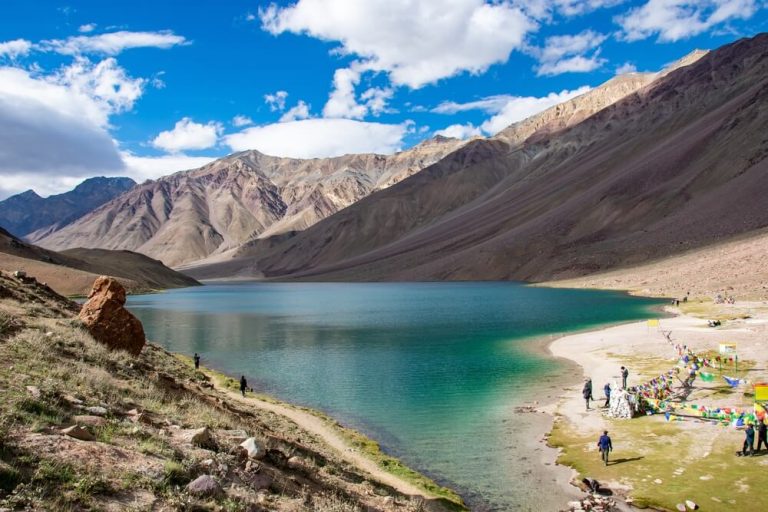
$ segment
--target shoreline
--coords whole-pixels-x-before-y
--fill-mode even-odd
[[[561,390],[562,397],[549,411],[553,425],[548,437],[550,447],[558,452],[557,465],[569,468],[579,477],[595,478],[614,492],[612,496],[620,510],[631,510],[633,506],[672,510],[676,504],[695,497],[697,503],[707,503],[707,510],[728,510],[737,504],[750,487],[742,484],[748,477],[737,479],[743,470],[750,476],[749,465],[732,455],[744,436],[742,431],[694,418],[681,418],[672,422],[666,421],[663,415],[644,416],[626,420],[606,418],[602,413],[603,387],[604,383],[620,383],[619,366],[626,366],[630,372],[628,386],[644,382],[676,366],[678,357],[660,330],[671,331],[672,342],[688,345],[695,353],[716,352],[718,342],[738,341],[740,361],[745,360],[740,377],[761,380],[766,363],[761,342],[768,330],[768,308],[765,302],[744,302],[733,305],[718,305],[703,301],[690,301],[678,308],[666,306],[658,328],[649,327],[646,321],[629,322],[559,337],[546,344],[551,356],[578,365],[583,375],[592,378],[595,401],[591,411],[587,412],[581,393],[582,378]],[[713,383],[696,381],[688,402],[719,406],[746,406],[751,403],[747,391],[734,393],[724,389],[719,378]],[[610,431],[616,451],[610,455],[617,462],[606,467],[599,463],[594,443],[604,428]],[[727,318],[718,329],[708,328],[704,318]],[[716,479],[736,478],[742,487],[734,485],[735,491]],[[681,452],[676,459],[667,457],[671,445]],[[672,480],[679,489],[676,493],[661,483]],[[723,469],[707,472],[717,462]],[[723,373],[737,375],[735,367]],[[765,468],[767,460],[751,470]],[[578,487],[578,480],[571,485]]]

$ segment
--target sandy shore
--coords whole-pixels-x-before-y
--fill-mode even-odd
[[[660,415],[624,420],[607,418],[602,411],[604,383],[620,384],[620,366],[629,368],[629,386],[644,382],[677,365],[677,354],[660,330],[670,331],[674,344],[686,344],[696,353],[717,351],[720,342],[736,342],[742,368],[725,367],[721,375],[735,375],[753,382],[767,380],[766,365],[768,354],[765,344],[768,334],[768,305],[764,302],[743,302],[733,305],[716,306],[710,303],[684,304],[685,310],[669,309],[676,317],[660,319],[660,328],[650,327],[643,321],[562,337],[551,343],[549,349],[553,355],[573,361],[581,367],[585,377],[592,377],[594,401],[587,412],[581,393],[583,379],[566,389],[551,411],[556,418],[550,442],[563,450],[559,462],[575,468],[581,475],[595,478],[637,504],[673,509],[687,498],[706,506],[708,510],[731,510],[735,505],[757,510],[767,498],[758,490],[768,485],[768,457],[744,458],[734,456],[744,437],[741,430],[690,417],[670,422]],[[751,385],[729,388],[716,368],[714,382],[697,381],[687,403],[721,407],[752,407]],[[615,449],[612,457],[617,462],[606,467],[600,463],[595,444],[603,429],[611,432]],[[718,328],[708,327],[705,318],[722,318],[724,324]]]

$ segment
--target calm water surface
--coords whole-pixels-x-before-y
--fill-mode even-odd
[[[252,387],[290,402],[317,408],[380,441],[386,451],[402,458],[406,463],[459,490],[475,510],[540,510],[542,494],[556,493],[551,482],[532,481],[529,452],[536,439],[523,426],[525,419],[514,413],[514,405],[553,394],[565,366],[531,348],[533,338],[609,323],[652,317],[651,307],[659,301],[629,297],[620,293],[526,287],[513,283],[226,283],[129,298],[128,306],[143,322],[149,338],[174,352],[202,354],[204,364],[235,375],[246,374]]]

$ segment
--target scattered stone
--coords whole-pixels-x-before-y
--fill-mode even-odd
[[[288,459],[286,464],[288,468],[295,470],[304,468],[305,466],[303,459],[297,456],[293,456],[289,458]]]
[[[101,276],[95,281],[87,302],[82,307],[79,317],[93,337],[98,341],[113,349],[125,350],[134,355],[138,355],[144,347],[146,340],[142,324],[136,317],[124,308],[126,293],[124,288],[116,279],[105,276]]]
[[[107,424],[107,420],[102,417],[98,416],[88,415],[77,415],[72,417],[72,421],[78,424],[85,425],[96,427],[102,427]]]
[[[654,480],[654,483],[657,484],[662,484],[663,482],[662,480],[657,478],[657,479]]]
[[[272,484],[272,479],[268,475],[262,474],[250,474],[246,479],[248,485],[257,491],[261,490],[265,490],[269,489]]]
[[[92,406],[88,407],[85,407],[84,410],[90,414],[96,416],[105,416],[107,415],[109,411],[104,407],[98,406]]]
[[[248,433],[244,430],[218,430],[216,433],[219,439],[220,439],[227,445],[238,445],[244,442],[248,437]]]
[[[266,456],[266,450],[262,446],[258,444],[255,438],[251,437],[242,442],[239,446],[245,449],[249,458],[260,460]]]
[[[685,504],[680,503],[676,505],[676,509],[681,512],[686,512],[687,509],[686,508]]]
[[[26,386],[26,390],[31,394],[33,398],[39,398],[41,397],[41,393],[40,389],[36,386],[34,386],[28,385],[30,386]]]
[[[190,437],[190,443],[195,446],[205,449],[211,450],[215,450],[217,446],[214,438],[210,430],[208,427],[204,427],[193,431]]]
[[[690,500],[686,500],[685,504],[690,510],[694,510],[698,509],[698,505],[694,502]]]
[[[71,395],[67,394],[68,395],[63,395],[62,398],[64,400],[72,405],[83,405],[83,401]]]
[[[18,279],[23,279],[27,277],[27,275],[25,271],[21,270],[17,270],[13,272],[13,276]]]
[[[186,486],[189,493],[196,496],[215,497],[220,495],[224,492],[218,482],[210,475],[201,475]]]
[[[61,433],[79,440],[86,441],[92,441],[96,438],[85,428],[78,425],[75,425],[61,430]]]

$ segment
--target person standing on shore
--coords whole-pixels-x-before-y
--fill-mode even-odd
[[[582,393],[586,403],[586,410],[590,409],[589,405],[592,398],[592,384],[591,379],[587,379],[583,388]]]
[[[610,403],[610,399],[611,391],[610,383],[606,383],[604,387],[604,392],[606,399],[604,406],[605,408],[609,407]]]
[[[627,382],[628,376],[629,374],[628,369],[623,366],[621,366],[622,387],[624,389],[628,388],[627,387]]]
[[[745,438],[742,449],[741,455],[746,456],[748,455],[747,451],[749,450],[749,455],[755,455],[754,446],[754,433],[755,433],[753,425],[749,423],[745,432]]]
[[[196,370],[199,369],[200,363],[200,357],[198,353],[195,353],[194,356],[194,366]]]
[[[768,421],[768,418],[764,418],[758,425],[758,440],[757,444],[756,453],[760,451],[762,445],[765,445],[766,450],[768,450],[768,426],[765,421]]]
[[[608,463],[609,452],[612,451],[612,443],[611,439],[608,435],[607,429],[599,439],[597,445],[601,453],[601,457],[607,467]]]
[[[247,383],[246,379],[244,375],[242,375],[240,379],[240,390],[242,394],[243,398],[245,395],[247,388]]]

